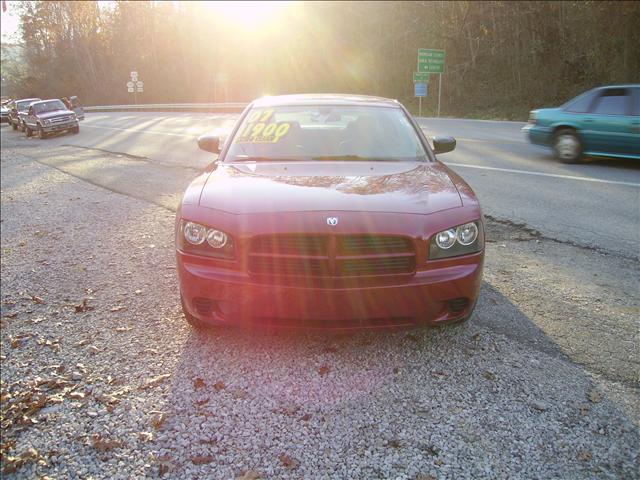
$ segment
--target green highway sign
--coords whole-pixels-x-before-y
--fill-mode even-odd
[[[414,83],[429,83],[429,79],[430,75],[429,73],[418,72],[414,72],[413,75],[413,79]]]
[[[446,55],[444,50],[422,49],[418,49],[418,73],[443,73],[445,63]]]

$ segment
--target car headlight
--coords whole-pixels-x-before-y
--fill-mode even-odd
[[[478,221],[471,222],[436,233],[431,239],[429,243],[429,253],[428,257],[430,260],[446,258],[475,253],[481,250],[484,246],[484,237],[482,229],[482,223],[479,219]]]
[[[42,124],[45,125],[49,125],[51,123],[50,120],[44,119],[43,121],[42,119]]]
[[[180,224],[177,241],[180,250],[186,253],[225,259],[235,259],[235,249],[232,237],[223,231],[193,222],[182,220]]]
[[[537,123],[537,117],[536,113],[532,111],[529,115],[528,122],[529,123],[533,125],[536,125]]]

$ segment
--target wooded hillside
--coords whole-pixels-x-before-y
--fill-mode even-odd
[[[99,7],[98,2],[52,1],[22,3],[24,59],[20,62],[3,59],[2,71],[6,82],[18,96],[36,95],[42,98],[79,95],[84,104],[133,103],[125,85],[133,68],[137,70],[146,90],[138,97],[138,103],[245,101],[260,95],[305,92],[351,92],[395,97],[414,108],[412,72],[416,70],[417,48],[446,49],[446,68],[443,77],[443,115],[513,118],[524,118],[530,108],[561,103],[581,91],[605,83],[640,82],[640,2],[468,2],[322,2],[300,3],[283,8],[270,20],[250,26],[231,20],[205,2],[117,2],[109,8]],[[424,104],[427,114],[434,112],[437,96],[437,75],[431,75],[430,96]]]

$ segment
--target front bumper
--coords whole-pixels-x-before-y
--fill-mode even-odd
[[[403,275],[384,278],[378,277],[348,279],[336,277],[277,281],[271,284],[243,272],[234,271],[208,265],[206,259],[177,252],[177,261],[181,292],[186,309],[190,314],[207,323],[222,325],[245,325],[286,327],[312,329],[368,329],[442,324],[468,317],[474,307],[480,290],[484,257],[484,252],[446,260],[432,261],[428,270],[420,270],[413,275]]]
[[[522,131],[532,144],[540,145],[545,146],[551,146],[553,141],[553,134],[552,130],[546,127],[542,127],[534,124],[529,123],[523,127]]]
[[[65,130],[70,130],[75,128],[79,126],[78,121],[73,121],[71,122],[67,122],[47,125],[43,125],[43,130],[47,133]]]

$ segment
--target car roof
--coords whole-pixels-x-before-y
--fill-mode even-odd
[[[382,97],[348,94],[297,94],[293,95],[266,96],[253,101],[252,105],[256,107],[268,107],[290,105],[332,105],[355,106],[376,106],[393,107],[397,108],[400,104],[395,100]]]
[[[28,101],[32,101],[33,102],[42,100],[38,98],[25,98],[27,99],[23,99],[15,100],[16,104],[17,103]]]
[[[39,100],[33,103],[35,104],[48,102],[53,101],[61,101],[60,99],[54,98],[55,99]]]
[[[640,88],[640,84],[614,84],[612,85],[606,85],[598,87],[597,86],[594,90],[600,89],[611,88]]]

